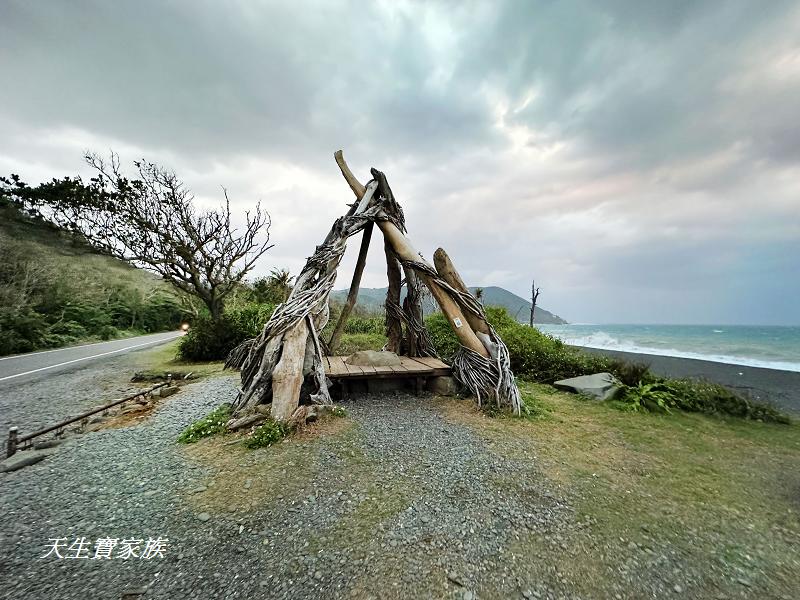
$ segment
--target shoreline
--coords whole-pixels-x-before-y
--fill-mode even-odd
[[[800,416],[800,372],[786,371],[761,367],[754,367],[689,358],[647,354],[573,346],[584,352],[605,355],[629,361],[648,364],[655,374],[668,377],[704,379],[718,383],[742,393],[756,401],[769,403],[795,416]]]

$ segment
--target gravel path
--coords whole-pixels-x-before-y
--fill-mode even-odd
[[[125,591],[143,593],[142,598],[294,598],[389,597],[417,597],[550,597],[557,592],[530,578],[531,557],[514,554],[520,535],[536,535],[552,545],[562,543],[561,532],[573,519],[569,506],[536,472],[532,456],[509,459],[493,453],[466,426],[447,422],[431,399],[402,396],[370,396],[350,405],[341,433],[290,440],[270,449],[249,452],[218,443],[220,462],[198,460],[195,450],[173,442],[187,424],[234,396],[237,379],[224,377],[193,384],[166,401],[145,424],[72,437],[45,461],[16,472],[1,474],[0,576],[10,597],[31,598],[119,598]],[[68,544],[79,538],[169,538],[164,558],[89,560],[42,558],[49,538],[68,538]],[[257,475],[234,485],[222,478],[239,470]],[[211,501],[215,497],[229,498],[228,510]]]

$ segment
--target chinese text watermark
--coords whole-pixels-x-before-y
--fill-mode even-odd
[[[84,537],[77,537],[70,543],[69,538],[49,538],[49,542],[45,547],[47,551],[41,558],[70,559],[92,559],[97,560],[124,559],[140,559],[149,560],[155,558],[164,558],[169,540],[161,537],[144,539],[140,538],[99,538],[93,541]]]

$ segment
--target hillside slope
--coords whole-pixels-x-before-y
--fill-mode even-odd
[[[500,306],[505,308],[511,316],[522,322],[528,322],[531,304],[530,302],[503,288],[495,286],[483,287],[483,303],[487,306]],[[381,311],[386,294],[388,288],[360,288],[357,305],[370,313]],[[564,324],[568,322],[558,316],[537,306],[535,312],[535,322],[542,324]],[[345,302],[347,295],[347,290],[336,290],[331,293],[332,299],[338,302]],[[425,303],[423,308],[427,314],[438,309],[430,303]],[[477,287],[469,287],[470,291],[474,293]]]
[[[152,274],[110,257],[98,254],[54,226],[24,216],[13,206],[0,204],[0,355],[25,352],[43,348],[52,348],[74,343],[170,329],[178,326],[184,314],[179,298],[168,284]]]

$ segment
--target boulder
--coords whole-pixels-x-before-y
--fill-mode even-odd
[[[426,386],[428,391],[441,396],[454,396],[458,393],[459,387],[455,379],[449,376],[428,377]]]
[[[365,350],[356,352],[345,359],[346,364],[362,366],[395,366],[401,364],[401,359],[394,352],[383,351]]]
[[[177,386],[167,386],[160,388],[157,392],[159,397],[164,398],[172,395],[178,392],[180,388]]]
[[[622,385],[614,376],[609,373],[598,373],[596,374],[583,376],[557,381],[553,385],[558,389],[591,396],[601,400],[606,400],[612,398],[622,389]]]

